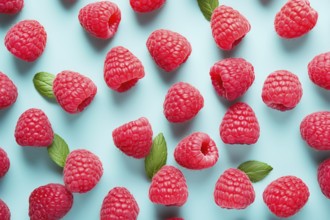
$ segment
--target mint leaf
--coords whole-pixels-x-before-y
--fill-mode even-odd
[[[151,179],[154,175],[159,170],[166,164],[167,158],[167,145],[164,137],[162,133],[160,133],[154,138],[151,150],[149,154],[145,159],[145,169],[147,176]]]
[[[219,3],[219,1],[217,0],[197,0],[198,2],[199,7],[205,18],[209,21],[210,21],[212,14],[215,8],[218,7]]]
[[[53,143],[49,146],[48,147],[48,154],[51,159],[58,165],[61,167],[64,167],[67,156],[69,153],[69,149],[67,144],[59,135],[55,134],[54,135]]]
[[[52,74],[45,72],[38,72],[40,73],[36,73],[33,79],[33,82],[36,89],[42,96],[49,98],[55,98],[52,87],[53,86],[53,82],[55,78],[56,77]]]
[[[258,161],[254,160],[250,160],[245,162],[240,165],[239,165],[238,169],[239,169],[247,174],[250,180],[254,183],[259,181],[266,177],[272,170],[273,168],[269,165],[265,163]]]

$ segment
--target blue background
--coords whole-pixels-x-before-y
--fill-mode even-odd
[[[323,196],[319,188],[316,177],[317,167],[320,162],[330,156],[329,152],[317,152],[309,148],[300,137],[299,126],[301,121],[307,114],[317,111],[329,109],[330,96],[328,92],[317,87],[308,79],[307,64],[317,54],[330,51],[330,0],[312,0],[311,5],[320,13],[316,27],[306,36],[293,40],[285,40],[278,37],[274,30],[273,21],[276,13],[286,1],[282,0],[222,0],[220,3],[232,6],[244,14],[251,23],[252,29],[238,47],[230,52],[224,52],[217,48],[212,36],[209,22],[204,19],[195,0],[169,0],[162,9],[153,13],[142,15],[134,13],[127,0],[113,0],[122,10],[122,20],[117,33],[113,39],[104,41],[89,36],[81,27],[77,18],[79,9],[91,1],[41,0],[25,0],[25,8],[16,16],[0,15],[0,37],[2,42],[5,34],[12,25],[23,19],[36,19],[44,26],[48,34],[47,46],[42,56],[35,63],[26,63],[15,58],[8,52],[3,43],[0,44],[0,70],[9,75],[18,87],[19,96],[15,105],[8,109],[0,112],[0,145],[7,151],[11,161],[11,167],[8,173],[0,182],[0,196],[10,207],[13,219],[28,219],[28,198],[33,189],[49,183],[62,183],[62,172],[48,157],[47,150],[27,147],[23,148],[17,145],[14,138],[14,131],[17,120],[21,113],[29,108],[34,107],[43,109],[48,116],[56,133],[60,134],[67,142],[71,149],[85,148],[97,154],[103,162],[104,174],[98,185],[87,194],[75,194],[73,207],[64,219],[98,219],[100,208],[104,197],[114,186],[126,186],[135,197],[140,207],[139,219],[163,219],[167,217],[180,216],[188,220],[211,219],[277,219],[270,212],[262,200],[262,191],[272,180],[285,175],[295,175],[303,179],[310,189],[311,194],[308,202],[301,212],[291,219],[330,219],[330,201]],[[213,168],[201,171],[192,171],[179,167],[185,175],[189,189],[189,197],[187,203],[181,208],[153,205],[148,198],[149,181],[144,174],[144,161],[127,157],[114,146],[111,135],[112,130],[122,124],[142,116],[147,117],[152,124],[154,135],[163,132],[168,144],[168,164],[178,166],[173,157],[173,151],[177,143],[184,137],[195,131],[207,132],[215,141],[220,151],[220,159]],[[261,135],[257,144],[250,146],[230,146],[223,143],[219,136],[219,126],[226,109],[232,104],[218,98],[211,84],[209,69],[217,61],[228,57],[243,57],[254,65],[256,77],[254,84],[240,100],[248,103],[255,111],[261,127]],[[88,76],[97,84],[98,92],[93,102],[83,113],[76,115],[68,115],[55,103],[46,100],[39,95],[32,84],[32,78],[36,72],[47,71],[56,74],[65,69],[76,71]],[[237,167],[240,163],[252,159],[268,162],[274,169],[269,176],[255,185],[256,201],[245,210],[239,211],[222,209],[215,205],[213,198],[214,185],[221,173],[231,167]],[[103,63],[107,52],[113,47],[120,45],[126,47],[134,53],[144,64],[146,75],[134,88],[123,94],[118,94],[107,87],[103,79]],[[160,28],[165,28],[179,32],[191,42],[193,50],[187,62],[175,72],[165,73],[158,68],[150,57],[145,44],[150,32]],[[304,94],[300,103],[294,110],[283,113],[269,108],[262,102],[261,95],[262,85],[268,74],[279,69],[286,69],[298,75],[303,86]],[[196,118],[189,122],[181,124],[171,124],[164,118],[162,106],[165,95],[169,87],[177,81],[189,82],[200,90],[205,100],[205,105]]]

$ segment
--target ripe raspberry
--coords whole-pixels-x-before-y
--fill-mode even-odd
[[[330,52],[326,52],[328,53],[323,53],[316,56],[313,59],[308,65],[308,71],[309,77],[313,83],[325,89],[330,90],[330,75],[329,77],[330,69]]]
[[[109,192],[105,198],[104,198],[101,209],[100,218],[102,220],[120,220],[124,219],[129,220],[136,220],[138,216],[139,212],[139,207],[134,197],[126,188],[122,187],[116,187],[109,191]]]
[[[128,90],[132,87],[137,83],[139,79],[143,78],[145,74],[143,65],[139,59],[127,49],[121,46],[119,46],[111,49],[108,53],[105,60],[104,67],[104,77],[105,81],[110,88],[118,92],[124,92]]]
[[[0,148],[0,178],[4,177],[6,173],[7,173],[10,167],[10,161],[7,155],[7,154],[4,149]],[[1,214],[0,216],[1,218]]]
[[[287,2],[275,16],[274,26],[276,31],[280,37],[289,39],[292,38],[296,38],[301,36],[307,33],[312,29],[313,29],[317,22],[318,17],[318,13],[311,7],[308,0],[288,0]]]
[[[11,105],[15,103],[18,95],[17,87],[15,85],[9,77],[0,71],[0,110],[4,109],[11,106]]]
[[[298,212],[307,202],[309,197],[309,191],[307,185],[300,179],[294,176],[284,176],[274,181],[267,186],[263,193],[263,199],[266,204],[272,213],[276,215],[277,217],[284,218],[292,216]]]
[[[24,0],[0,0],[0,13],[9,14],[15,14],[21,11],[24,5]]]
[[[196,88],[189,84],[184,82],[178,82],[171,86],[166,95],[165,100],[163,106],[163,111],[165,116],[169,122],[176,123],[188,121],[197,115],[199,111],[203,108],[204,104],[204,98]]]
[[[229,58],[220,61],[214,64],[211,69],[210,72],[212,83],[218,95],[230,101],[234,100],[245,94],[245,93],[252,84],[255,78],[253,66],[245,60],[241,58]]]
[[[101,178],[103,174],[103,167],[101,162],[98,156],[87,150],[82,149],[78,149],[71,152],[66,159],[66,161],[63,172],[64,176],[64,181],[66,188],[70,191],[74,193],[85,193],[93,189],[97,184]]]
[[[69,113],[73,114],[81,112],[91,103],[95,96],[97,92],[97,88],[91,79],[76,72],[70,71],[62,71],[61,73],[57,74],[55,79],[53,83],[53,91],[57,101],[64,110]]]
[[[149,153],[151,149],[152,143],[152,139],[153,133],[152,128],[147,118],[142,117],[134,121],[131,121],[127,123],[122,125],[114,130],[113,129],[112,135],[115,146],[128,156],[131,156],[135,158],[140,159],[146,157]]]
[[[72,193],[67,190],[64,186],[60,184],[56,184],[52,183],[53,184],[48,184],[37,188],[32,192],[29,198],[29,215],[31,220],[58,220],[65,216],[70,210],[73,204],[73,197]]]
[[[285,111],[293,109],[300,101],[303,94],[303,89],[298,77],[294,74],[288,71],[284,70],[280,70],[272,73],[267,77],[264,83],[262,91],[262,96],[263,102],[269,107],[281,111]]]
[[[0,219],[3,220],[10,220],[11,215],[10,211],[8,207],[4,201],[0,199]]]
[[[38,21],[34,20],[23,20],[14,25],[7,33],[5,37],[5,45],[8,50],[15,56],[20,59],[28,62],[32,62],[39,58],[42,54],[45,48],[47,39],[47,34],[44,28]]]
[[[222,208],[231,209],[244,209],[254,202],[255,198],[255,194],[253,186],[248,176],[242,171],[234,168],[230,168],[225,171],[219,178],[216,183],[214,193],[214,199],[216,204]]]
[[[302,121],[300,125],[300,131],[302,138],[306,141],[309,146],[317,150],[330,150],[330,112],[328,111],[320,111],[322,112],[317,112],[307,115]]]
[[[149,37],[146,44],[150,54],[156,63],[159,67],[167,72],[173,71],[183,64],[187,60],[191,53],[192,49],[190,44],[188,40],[183,36],[178,33],[168,30],[160,29],[153,32]]]
[[[186,168],[199,170],[211,167],[218,161],[219,156],[217,147],[215,143],[207,134],[200,132],[196,132],[182,139],[176,147],[174,152],[174,156],[177,163]]]
[[[169,206],[182,206],[187,201],[188,195],[188,189],[186,184],[186,180],[182,172],[178,169],[174,167],[169,165],[165,165],[153,176],[151,184],[149,190],[149,197],[152,202],[158,204]]]
[[[113,37],[117,31],[119,25],[121,20],[121,11],[115,3],[108,1],[101,1],[97,2],[91,3],[83,7],[79,12],[78,18],[81,25],[88,33],[95,37],[103,39],[108,39]]]
[[[220,136],[222,140],[225,144],[253,144],[257,142],[260,135],[260,129],[258,121],[255,114],[253,110],[250,106],[245,103],[238,102],[230,107],[224,116],[220,125]]]
[[[135,12],[144,13],[146,13],[151,12],[160,8],[165,4],[166,0],[130,0],[130,4],[132,8]]]
[[[329,200],[330,198],[330,159],[328,159],[324,161],[319,165],[317,174],[318,180],[319,185],[322,192]]]
[[[215,41],[218,46],[219,47],[224,50],[230,50],[240,43],[240,42],[250,30],[251,28],[249,21],[241,14],[236,10],[230,7],[223,5],[221,5],[214,10],[211,19],[211,24],[212,34]]]
[[[19,118],[16,125],[15,132],[15,138],[17,143],[22,146],[45,147],[49,146],[53,142],[54,134],[51,124],[47,116],[41,109],[32,108],[25,111]]]

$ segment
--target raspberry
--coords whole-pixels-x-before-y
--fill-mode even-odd
[[[4,201],[0,199],[0,219],[3,220],[10,220],[11,216],[11,215],[10,211],[8,207]]]
[[[167,72],[171,72],[178,68],[187,60],[191,53],[192,49],[190,44],[188,40],[183,36],[178,33],[168,30],[160,29],[151,33],[146,43],[149,52],[152,57],[156,63],[159,67]]]
[[[204,105],[204,98],[197,89],[188,83],[182,82],[178,82],[171,86],[166,95],[165,100],[163,106],[163,111],[165,116],[169,122],[175,123],[184,122],[194,118],[203,107]]]
[[[267,186],[263,193],[263,199],[266,204],[272,213],[278,217],[283,218],[289,217],[294,215],[307,203],[309,196],[309,191],[307,185],[300,179],[294,176],[284,176],[274,181]]]
[[[182,139],[176,147],[174,152],[174,156],[177,163],[186,168],[199,170],[211,167],[218,161],[219,156],[217,147],[215,143],[207,134],[200,132],[196,132]]]
[[[284,70],[280,70],[272,73],[267,77],[264,83],[262,91],[262,96],[263,102],[269,107],[281,111],[285,111],[293,109],[300,101],[303,94],[303,89],[298,77],[294,74],[288,71]]]
[[[323,194],[329,199],[330,199],[330,159],[328,159],[324,161],[319,165],[317,173],[318,181],[320,188]]]
[[[121,20],[121,11],[115,3],[108,1],[101,1],[97,2],[91,3],[83,7],[79,12],[78,18],[81,25],[88,33],[95,37],[103,39],[108,39],[113,37],[117,31],[119,25]]]
[[[10,161],[7,155],[7,154],[4,149],[0,148],[0,178],[4,177],[5,175],[8,171],[10,167]]]
[[[134,197],[126,188],[122,187],[116,187],[109,191],[109,192],[105,198],[104,199],[102,204],[100,216],[100,220],[125,220],[123,219],[132,220],[136,220],[138,216],[139,212],[139,207]]]
[[[16,125],[15,132],[15,138],[17,143],[22,146],[45,147],[49,146],[53,142],[54,134],[51,124],[47,116],[41,109],[32,108],[25,111],[19,118]]]
[[[253,66],[245,60],[241,58],[229,58],[220,61],[214,64],[211,69],[210,72],[212,83],[218,95],[230,101],[232,101],[238,98],[243,95],[247,91],[254,81],[255,78]]]
[[[317,112],[307,115],[302,121],[300,125],[300,131],[302,138],[306,141],[309,146],[317,150],[330,150],[330,112],[328,111],[320,111],[322,112]]]
[[[250,30],[251,28],[249,21],[241,14],[236,10],[230,7],[223,5],[221,5],[214,10],[212,14],[211,20],[211,24],[212,34],[215,41],[219,48],[226,50],[230,50],[240,43],[241,41]]]
[[[24,20],[19,22],[12,27],[10,29],[7,33],[5,37],[5,45],[8,50],[15,56],[20,59],[28,62],[32,62],[39,58],[42,54],[45,48],[47,39],[47,34],[44,28],[38,21],[34,20]]]
[[[252,108],[246,103],[238,102],[230,107],[224,116],[220,125],[220,136],[222,140],[225,144],[253,144],[257,142],[260,135],[260,129],[258,121],[254,112]]]
[[[312,29],[313,29],[317,22],[318,17],[318,13],[311,7],[308,0],[288,0],[287,2],[276,15],[274,23],[275,29],[277,33],[280,37],[289,39],[296,38],[308,33]]]
[[[97,184],[101,178],[103,174],[103,167],[101,162],[98,156],[87,150],[82,149],[78,149],[71,152],[66,159],[66,161],[63,172],[64,176],[64,183],[68,190],[74,193],[85,193],[93,189]]]
[[[233,168],[229,168],[220,176],[216,183],[214,193],[214,199],[216,204],[222,208],[231,209],[244,209],[254,202],[255,198],[255,194],[253,186],[248,176],[242,171],[238,169]]]
[[[15,14],[21,11],[24,5],[24,0],[0,0],[0,13],[9,14]]]
[[[73,114],[81,112],[91,103],[95,96],[97,92],[97,88],[91,79],[76,72],[66,70],[56,75],[56,77],[53,83],[53,91],[57,101],[64,110],[69,113]]]
[[[139,79],[143,78],[145,74],[143,65],[139,59],[135,56],[127,49],[121,46],[119,46],[111,49],[108,53],[105,60],[104,67],[104,77],[105,81],[110,88],[118,92],[124,92],[128,90],[132,87],[137,83]]]
[[[152,143],[152,139],[153,133],[152,128],[147,118],[143,117],[133,121],[127,123],[122,125],[114,130],[113,129],[112,135],[115,146],[128,156],[131,156],[135,158],[140,159],[146,157],[149,153],[151,149]]]
[[[330,69],[330,52],[326,52],[328,53],[323,53],[316,56],[313,59],[308,65],[308,72],[310,80],[317,85],[327,90],[330,90],[330,75],[329,77]]]
[[[165,165],[153,176],[151,184],[149,190],[149,197],[152,202],[158,204],[169,206],[182,206],[187,201],[188,195],[188,190],[185,177],[180,170],[174,167],[169,165]]]
[[[166,0],[130,0],[130,4],[132,8],[135,12],[144,13],[146,13],[151,12],[160,8],[165,4]]]
[[[11,106],[11,105],[15,103],[18,95],[17,87],[15,85],[9,77],[0,71],[0,110],[4,109]]]
[[[52,183],[53,184],[48,184],[37,188],[32,192],[29,198],[29,215],[31,220],[58,220],[65,216],[70,210],[73,204],[73,197],[72,193],[67,190],[64,186],[60,184],[56,184]]]

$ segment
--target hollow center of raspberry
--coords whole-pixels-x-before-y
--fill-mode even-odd
[[[89,97],[85,99],[78,107],[78,111],[80,112],[84,110],[84,108],[88,106],[91,102],[93,98],[94,97]]]
[[[234,41],[232,45],[232,48],[239,44],[245,36],[244,34],[242,37]]]
[[[207,142],[203,142],[201,148],[201,152],[204,154],[202,155],[207,155],[209,152],[209,143]]]
[[[126,91],[132,87],[137,83],[138,79],[132,79],[130,80],[129,80],[121,84],[120,86],[117,90],[120,92],[122,92]]]
[[[293,108],[288,107],[283,104],[275,103],[271,103],[268,105],[272,108],[282,111],[286,111],[291,109]]]
[[[116,29],[116,28],[118,21],[118,15],[119,14],[115,13],[111,16],[110,17],[108,21],[108,24],[110,29]]]

